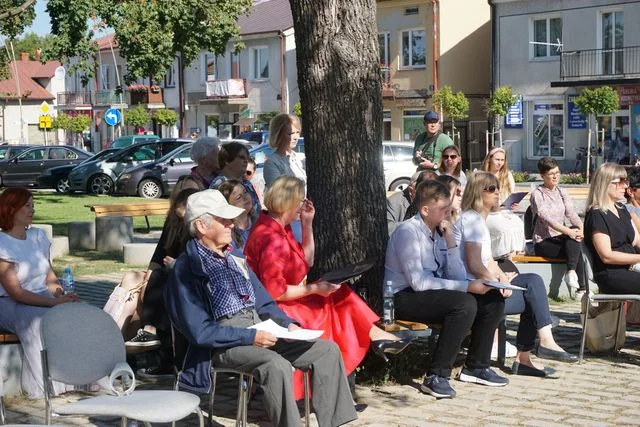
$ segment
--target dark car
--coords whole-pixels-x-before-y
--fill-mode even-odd
[[[69,183],[71,191],[86,191],[93,194],[111,194],[115,187],[115,183],[120,174],[126,170],[142,164],[152,163],[160,159],[166,154],[183,145],[194,142],[189,139],[166,138],[154,141],[138,143],[123,149],[119,152],[104,159],[84,163],[73,169],[69,175]]]
[[[14,144],[12,145],[5,143],[0,144],[0,162],[7,160],[26,150],[27,149],[33,147],[30,145],[20,145]]]
[[[0,162],[0,185],[5,186],[33,186],[37,185],[37,178],[43,171],[52,167],[67,165],[77,165],[92,156],[90,153],[72,146],[40,146],[30,148],[4,162]]]
[[[269,133],[268,131],[251,131],[249,132],[245,132],[240,134],[235,137],[235,139],[241,139],[246,140],[250,142],[255,142],[259,144],[268,143]]]
[[[37,186],[40,188],[54,188],[59,193],[66,193],[70,191],[68,175],[77,165],[65,165],[48,169],[42,172],[42,173],[37,179]],[[120,148],[110,148],[103,150],[82,162],[81,164],[97,160],[102,159],[121,150]]]
[[[174,150],[155,162],[149,163],[125,170],[119,177],[116,183],[116,193],[142,197],[151,199],[169,195],[175,186],[180,176],[189,175],[191,168],[196,165],[191,158],[191,149],[193,144],[187,144]]]

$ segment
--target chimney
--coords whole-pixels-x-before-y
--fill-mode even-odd
[[[29,61],[29,54],[25,52],[21,52],[20,56],[20,60],[23,61]]]
[[[40,60],[41,53],[42,49],[40,48],[38,48],[34,53],[35,60],[38,61]]]

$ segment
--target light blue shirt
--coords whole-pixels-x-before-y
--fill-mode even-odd
[[[436,231],[433,235],[418,213],[412,218],[398,224],[388,243],[385,261],[385,274],[384,283],[391,281],[395,293],[410,287],[415,291],[437,290],[442,289],[466,292],[469,283],[466,279],[466,271],[460,256],[459,247],[448,249],[445,241]]]

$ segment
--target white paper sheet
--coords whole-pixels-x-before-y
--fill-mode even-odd
[[[487,286],[493,287],[499,289],[505,289],[522,291],[526,291],[526,288],[521,287],[513,285],[495,281],[484,281],[483,284]]]
[[[302,329],[298,329],[290,332],[288,329],[278,325],[273,320],[269,319],[247,328],[249,329],[255,329],[269,332],[278,338],[298,340],[311,340],[319,338],[323,333],[324,331],[320,330]]]

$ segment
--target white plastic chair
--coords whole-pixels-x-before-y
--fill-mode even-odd
[[[121,417],[121,426],[126,426],[128,418],[148,423],[166,423],[180,420],[194,412],[198,415],[200,427],[204,427],[204,419],[200,407],[200,398],[190,393],[170,390],[155,390],[135,391],[135,378],[131,369],[126,363],[125,345],[120,329],[109,315],[102,310],[87,304],[67,303],[55,307],[49,310],[42,320],[41,328],[43,371],[45,390],[45,399],[46,423],[50,425],[52,416],[67,415],[78,415],[85,416],[96,415]],[[103,385],[105,377],[109,378],[107,386],[111,394],[98,396],[59,406],[53,410],[51,400],[53,396],[52,380],[78,386],[99,382]],[[126,390],[120,390],[117,383],[118,378]]]
[[[593,255],[587,246],[583,242],[582,247],[582,254],[584,270],[585,293],[582,299],[581,304],[583,316],[582,321],[582,326],[583,330],[579,358],[579,363],[582,363],[586,338],[587,330],[589,311],[593,303],[608,302],[618,303],[620,310],[622,305],[626,301],[640,301],[640,294],[611,294],[595,293],[590,289],[594,284],[597,288],[597,283],[595,282],[592,268],[593,262]],[[615,353],[619,350],[623,343],[618,342],[619,329],[622,325],[619,315],[616,327],[614,349]]]

